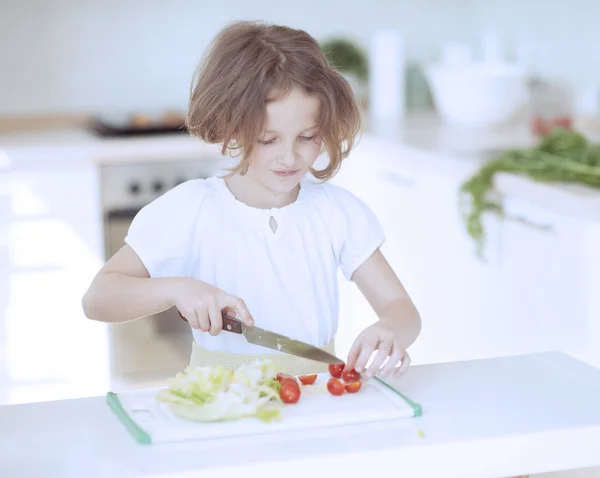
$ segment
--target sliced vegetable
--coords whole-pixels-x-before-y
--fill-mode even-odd
[[[338,396],[343,394],[345,390],[345,386],[344,385],[338,378],[333,377],[328,381],[327,386],[327,388],[330,393],[335,396]]]
[[[282,382],[284,379],[289,378],[293,379],[294,377],[291,375],[283,373],[278,373],[276,377],[279,382]]]
[[[289,382],[282,384],[281,389],[279,393],[282,401],[287,404],[297,403],[300,397],[301,393],[300,389],[298,385]]]
[[[279,393],[281,385],[277,380],[277,373],[273,364],[267,361],[243,365],[234,372],[223,367],[201,367],[195,368],[189,367],[182,373],[178,374],[170,383],[168,388],[160,391],[157,395],[157,400],[169,405],[174,414],[182,418],[200,421],[212,421],[233,420],[249,416],[258,416],[263,407],[268,403],[274,400],[280,404],[282,400]],[[266,414],[271,418],[275,417],[275,412],[270,412]]]
[[[345,384],[345,391],[349,393],[355,393],[359,391],[362,385],[363,384],[359,381],[352,381],[354,382],[349,382]]]
[[[299,377],[300,382],[304,385],[310,385],[314,384],[317,378],[317,375],[315,374],[313,375],[303,375]]]
[[[340,378],[344,369],[345,365],[343,364],[330,364],[329,367],[329,372],[331,376],[336,378]]]
[[[352,382],[357,381],[361,379],[361,374],[359,373],[354,369],[344,369],[341,376],[343,381],[346,382]]]
[[[299,388],[299,382],[294,378],[286,378],[281,381],[281,384],[282,388],[285,384],[289,384]]]
[[[259,409],[256,415],[259,420],[266,422],[276,421],[281,419],[281,410],[278,408],[270,408],[266,407]]]

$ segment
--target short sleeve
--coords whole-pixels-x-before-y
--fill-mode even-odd
[[[337,253],[340,268],[346,279],[350,281],[355,271],[378,249],[385,243],[385,235],[382,225],[370,207],[362,200],[345,189],[338,187],[332,187],[331,192],[336,211],[334,213],[339,219]]]
[[[125,241],[135,252],[144,264],[151,277],[180,277],[189,275],[188,267],[196,224],[204,194],[200,180],[192,180],[181,184],[170,190],[142,208],[134,218],[129,228]]]

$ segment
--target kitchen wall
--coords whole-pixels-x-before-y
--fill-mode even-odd
[[[222,0],[218,1],[176,0],[3,0],[0,5],[0,115],[92,110],[106,112],[169,107],[185,107],[192,73],[208,42],[223,25],[237,19],[263,19],[305,29],[319,39],[336,34],[344,34],[363,42],[367,41],[370,33],[378,27],[393,26],[405,32],[411,56],[429,57],[441,41],[461,34],[463,16],[457,8],[468,4],[469,0],[422,0],[418,2],[378,0],[360,1],[330,0],[304,0],[300,2],[285,2],[277,0]]]
[[[576,110],[584,114],[590,113],[598,115],[598,93],[600,89],[600,57],[597,53],[597,46],[600,42],[600,31],[597,24],[600,17],[600,3],[584,0],[473,0],[469,20],[468,33],[474,37],[484,28],[491,28],[504,33],[513,50],[524,49],[532,68],[543,75],[564,83],[573,89]]]
[[[193,0],[3,0],[0,4],[0,116],[41,113],[94,111],[103,113],[176,107],[185,108],[191,74],[207,43],[224,24],[237,19],[264,19],[306,29],[319,39],[332,35],[347,35],[365,44],[373,31],[382,27],[395,27],[405,33],[408,57],[427,61],[436,55],[440,46],[446,41],[476,42],[482,30],[489,26],[496,27],[509,34],[509,41],[518,40],[533,46],[534,63],[547,73],[568,78],[595,89],[600,71],[600,57],[593,53],[600,36],[593,19],[600,18],[600,5],[586,0],[528,0],[519,2],[499,0],[423,0],[417,1],[365,0],[304,0],[300,2],[286,2],[275,0],[221,0],[217,2]]]

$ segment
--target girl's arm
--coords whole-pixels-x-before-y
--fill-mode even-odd
[[[398,278],[379,249],[355,271],[352,278],[379,318],[378,322],[372,325],[361,333],[353,345],[348,357],[347,365],[361,372],[365,369],[368,361],[373,353],[378,351],[368,371],[367,376],[372,376],[381,370],[383,376],[393,372],[398,363],[402,362],[402,367],[396,370],[396,376],[404,373],[410,362],[406,349],[415,342],[421,330],[421,318],[415,306]],[[389,356],[389,362],[384,363]]]
[[[130,321],[160,312],[175,306],[192,327],[216,335],[222,330],[222,311],[228,309],[248,325],[253,325],[253,319],[244,301],[202,281],[184,277],[151,278],[142,261],[130,246],[125,245],[111,258],[95,277],[83,298],[82,303],[85,315],[92,320],[114,323]]]
[[[172,290],[174,278],[157,278],[151,279],[143,263],[131,247],[125,245],[112,257],[108,261],[95,277],[83,298],[82,304],[85,315],[90,319],[99,321],[116,323],[130,321],[166,310],[174,305]]]
[[[380,320],[392,323],[403,333],[400,339],[403,348],[407,348],[414,343],[421,331],[421,318],[414,304],[395,273],[381,251],[377,250],[370,258],[357,269],[352,278],[375,312]]]

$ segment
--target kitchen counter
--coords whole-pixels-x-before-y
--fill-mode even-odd
[[[0,476],[109,477],[114,478],[169,477],[283,476],[309,476],[317,470],[336,470],[336,476],[389,475],[390,469],[400,476],[477,478],[519,475],[600,465],[597,444],[600,440],[600,371],[559,353],[539,354],[412,367],[405,378],[392,382],[398,389],[423,405],[423,417],[393,422],[257,437],[162,445],[138,445],[130,437],[101,397],[6,406],[0,408]]]
[[[413,114],[392,135],[371,129],[367,123],[359,144],[342,169],[372,167],[395,171],[406,168],[412,170],[465,180],[495,154],[507,149],[533,146],[537,142],[524,123],[489,129],[464,128],[445,125],[436,116],[429,114]],[[220,151],[217,145],[209,145],[186,135],[171,135],[152,137],[102,139],[81,128],[64,128],[55,130],[12,133],[0,133],[0,164],[5,170],[22,168],[32,164],[39,167],[50,167],[58,161],[87,161],[97,165],[104,165],[154,161],[187,160],[220,157]],[[576,185],[552,184],[535,184],[529,179],[511,174],[497,174],[496,186],[500,194],[525,200],[550,209],[559,208],[561,212],[600,222],[600,191]],[[600,136],[593,132],[585,134],[595,141],[600,141]]]

